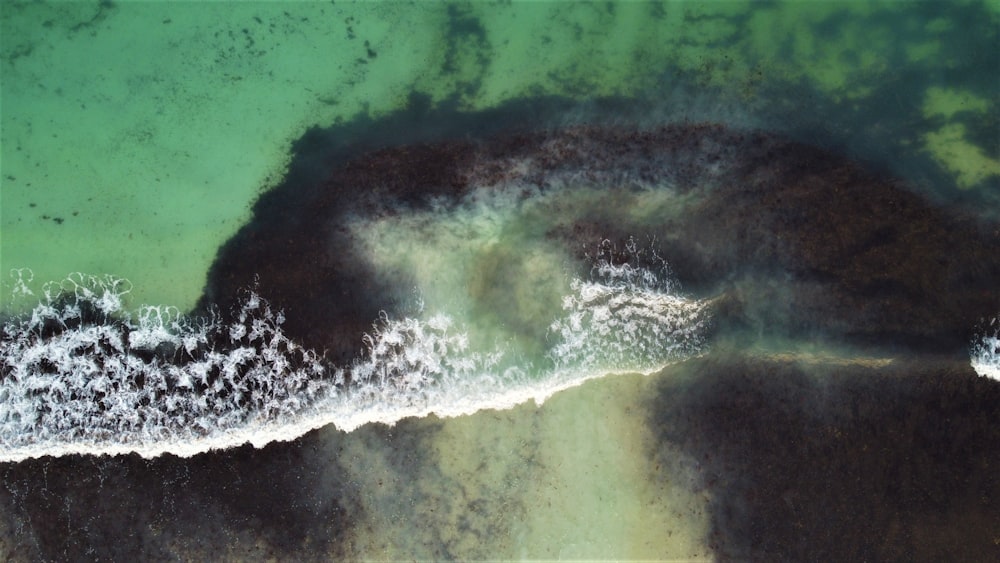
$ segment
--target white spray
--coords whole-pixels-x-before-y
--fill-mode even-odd
[[[289,339],[281,329],[284,317],[253,291],[247,291],[233,322],[225,325],[217,315],[192,319],[169,307],[142,306],[132,315],[124,307],[131,285],[123,279],[73,274],[59,284],[47,284],[32,311],[0,327],[0,461],[73,454],[112,455],[135,452],[147,458],[167,453],[183,456],[250,443],[259,447],[276,440],[290,440],[329,423],[346,432],[370,422],[394,423],[407,416],[459,416],[487,408],[510,408],[531,399],[540,403],[555,392],[613,372],[658,370],[664,364],[699,352],[706,317],[705,304],[674,295],[671,282],[660,273],[598,259],[592,279],[571,281],[573,293],[564,298],[565,316],[551,323],[552,344],[544,366],[527,365],[501,343],[489,350],[471,350],[469,335],[444,314],[435,312],[423,318],[392,319],[384,314],[363,339],[367,352],[349,366],[335,366]],[[14,285],[22,296],[32,293],[23,281]]]

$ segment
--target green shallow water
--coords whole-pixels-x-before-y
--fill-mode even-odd
[[[376,117],[404,106],[412,91],[474,110],[524,96],[563,95],[581,99],[612,95],[657,99],[663,117],[704,118],[786,129],[915,175],[937,173],[924,188],[952,198],[954,191],[989,192],[1000,176],[995,131],[995,55],[978,47],[995,37],[996,11],[987,4],[905,6],[897,4],[642,4],[561,6],[557,3],[502,6],[429,6],[297,3],[293,5],[238,3],[5,4],[3,14],[3,267],[31,267],[39,280],[58,280],[71,271],[114,274],[133,280],[137,302],[168,303],[185,309],[196,301],[216,248],[246,220],[250,202],[282,175],[290,143],[307,128],[365,115]]]

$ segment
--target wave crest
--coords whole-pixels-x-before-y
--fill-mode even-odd
[[[971,354],[971,364],[974,370],[981,376],[1000,381],[1000,318],[993,318],[972,347]]]
[[[308,403],[334,392],[336,387],[316,378],[326,371],[319,356],[287,339],[279,328],[283,319],[252,291],[243,302],[238,322],[226,327],[214,315],[201,319],[187,318],[171,307],[142,306],[134,319],[124,308],[124,298],[131,288],[127,281],[109,276],[102,277],[73,274],[61,283],[47,285],[37,306],[26,316],[4,325],[0,334],[0,438],[8,460],[14,452],[45,451],[47,447],[72,443],[78,451],[126,450],[163,439],[223,432],[229,429],[298,412]]]
[[[487,350],[471,350],[469,335],[441,312],[422,318],[391,319],[384,312],[367,335],[359,335],[365,352],[348,366],[334,366],[325,357],[290,340],[281,329],[285,317],[252,289],[246,291],[229,323],[213,312],[202,317],[186,316],[173,307],[143,306],[130,314],[125,304],[132,285],[120,278],[74,274],[61,282],[44,286],[42,296],[31,311],[0,326],[0,462],[50,455],[138,453],[146,458],[168,453],[184,456],[249,443],[259,447],[276,440],[290,440],[329,423],[346,432],[370,422],[393,423],[408,416],[457,416],[488,408],[508,408],[532,399],[539,403],[555,392],[613,372],[651,370],[699,351],[707,305],[674,295],[672,282],[639,266],[598,259],[591,281],[573,280],[573,294],[565,297],[566,315],[550,325],[554,341],[542,366],[534,366],[503,342]],[[24,297],[33,295],[26,283],[14,284]]]

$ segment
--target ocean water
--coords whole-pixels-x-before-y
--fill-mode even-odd
[[[73,3],[7,3],[0,7],[0,226],[0,554],[7,560],[654,559],[982,560],[996,548],[1000,457],[1000,110],[997,105],[997,9],[990,3],[561,4]]]

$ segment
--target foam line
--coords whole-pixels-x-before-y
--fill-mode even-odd
[[[253,291],[247,291],[235,320],[227,325],[214,316],[192,319],[169,307],[142,306],[132,315],[123,305],[131,285],[123,279],[75,274],[58,284],[48,284],[32,312],[6,322],[0,332],[0,463],[41,456],[138,454],[149,458],[167,453],[183,456],[250,443],[256,447],[297,438],[308,431],[331,424],[346,432],[372,422],[391,424],[406,417],[467,415],[483,409],[507,409],[532,399],[539,404],[558,391],[576,386],[590,379],[624,371],[650,372],[701,351],[707,304],[668,293],[671,284],[656,274],[608,262],[599,263],[591,280],[572,280],[573,293],[564,298],[564,316],[551,324],[553,343],[542,366],[525,363],[502,343],[485,350],[471,350],[469,333],[440,311],[420,318],[391,319],[384,314],[363,339],[366,352],[348,366],[337,366],[287,338],[281,327],[284,317]]]
[[[971,358],[971,364],[974,370],[981,376],[1000,381],[1000,318],[993,318],[985,332],[972,347]]]

